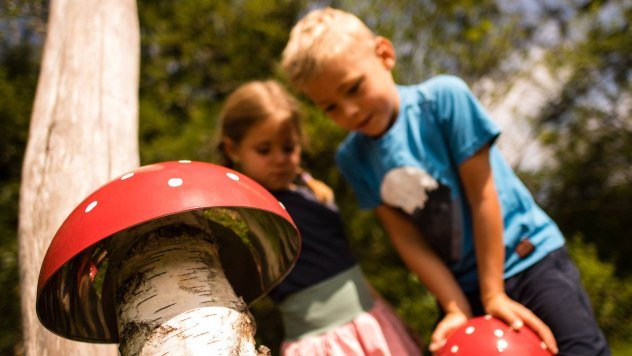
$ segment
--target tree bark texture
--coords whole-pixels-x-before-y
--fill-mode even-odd
[[[41,263],[48,246],[56,231],[73,208],[87,195],[112,178],[139,166],[138,132],[139,25],[136,4],[134,0],[52,0],[50,4],[48,28],[23,168],[20,199],[19,249],[24,347],[25,355],[116,355],[116,348],[111,345],[96,345],[71,341],[52,334],[39,323],[35,310],[36,287]]]
[[[130,236],[121,238],[134,239],[135,243],[128,251],[111,260],[111,273],[115,292],[116,313],[120,338],[119,349],[122,355],[256,355],[254,335],[255,323],[244,301],[235,294],[225,275],[221,264],[217,245],[213,240],[212,234],[183,224],[177,224],[156,229],[141,236]]]

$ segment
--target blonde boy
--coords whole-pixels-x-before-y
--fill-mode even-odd
[[[325,8],[312,11],[295,25],[283,54],[282,66],[292,85],[305,94],[340,126],[351,132],[337,150],[336,161],[343,175],[353,187],[361,207],[374,211],[403,260],[437,299],[444,314],[432,335],[430,350],[437,351],[450,333],[472,316],[490,314],[503,320],[517,330],[526,324],[536,331],[550,350],[556,354],[558,342],[563,353],[575,355],[596,355],[609,354],[607,343],[598,327],[575,269],[566,252],[562,235],[556,225],[537,204],[509,167],[494,144],[500,132],[463,81],[453,76],[438,76],[418,85],[400,86],[395,84],[391,74],[396,58],[394,47],[388,39],[375,35],[356,16],[340,10]]]

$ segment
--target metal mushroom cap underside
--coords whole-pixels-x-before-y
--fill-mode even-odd
[[[287,274],[295,262],[300,250],[300,239],[298,231],[285,209],[268,191],[246,176],[221,166],[201,162],[179,161],[159,163],[141,167],[107,183],[89,196],[75,208],[56,233],[44,258],[38,282],[36,310],[42,324],[56,334],[74,340],[90,342],[117,343],[118,337],[111,280],[108,271],[108,261],[115,254],[124,254],[143,231],[178,224],[183,224],[211,232],[219,246],[220,258],[227,277],[237,295],[250,304],[265,294]]]

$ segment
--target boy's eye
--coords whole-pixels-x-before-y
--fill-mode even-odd
[[[364,78],[362,77],[359,79],[349,88],[348,93],[349,94],[355,94],[359,89],[362,83]]]
[[[327,106],[324,109],[325,112],[331,112],[335,110],[336,106],[335,104],[331,104]]]

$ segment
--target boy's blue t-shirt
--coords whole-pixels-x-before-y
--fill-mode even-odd
[[[463,81],[456,77],[441,75],[415,86],[398,86],[400,105],[398,116],[390,129],[379,138],[372,138],[356,132],[350,133],[338,149],[336,157],[338,168],[353,187],[362,209],[372,209],[381,204],[397,207],[406,213],[439,255],[450,267],[464,291],[471,292],[477,289],[478,285],[471,216],[467,200],[459,177],[458,166],[487,144],[491,145],[490,158],[494,181],[500,201],[504,226],[504,242],[506,247],[505,278],[515,275],[540,260],[550,252],[563,246],[564,239],[557,226],[543,210],[535,203],[531,194],[516,176],[494,143],[500,131]],[[520,241],[527,238],[536,247],[532,253],[521,257],[514,251]]]

